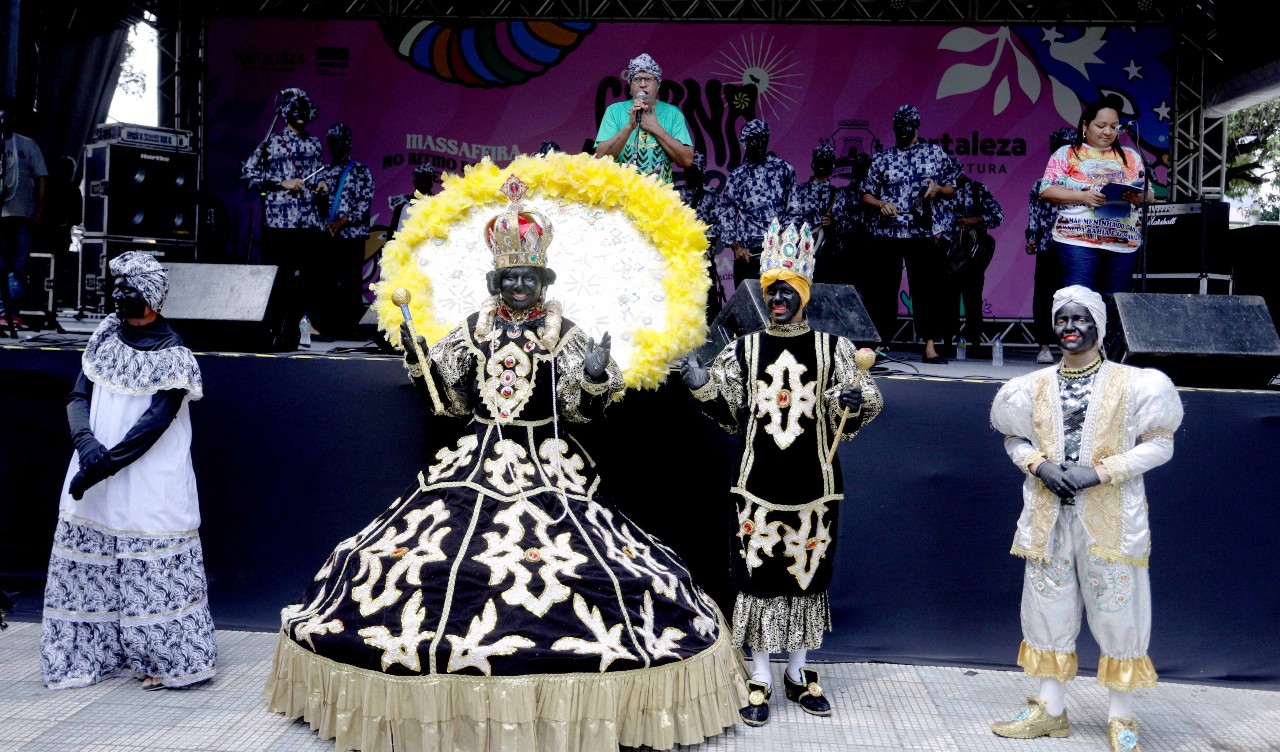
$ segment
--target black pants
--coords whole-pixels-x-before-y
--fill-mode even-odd
[[[860,272],[855,280],[855,285],[882,343],[887,345],[892,339],[897,329],[897,320],[903,264],[903,243],[907,241],[879,236],[869,236],[865,253],[861,255]]]
[[[959,303],[963,303],[964,321],[963,327],[951,327],[952,331],[958,331],[968,345],[977,345],[981,343],[984,318],[984,301],[983,292],[985,280],[986,265],[975,265],[969,268],[964,268],[952,275],[952,285]],[[958,316],[960,308],[953,299],[952,309]]]
[[[762,246],[747,248],[752,257],[745,262],[735,256],[734,263],[734,280],[735,292],[740,287],[742,282],[748,279],[760,279],[760,255]]]
[[[900,244],[907,271],[909,289],[917,337],[924,340],[947,341],[954,330],[956,313],[954,290],[947,268],[944,250],[933,237],[895,240]]]
[[[313,228],[279,228],[263,227],[262,234],[261,263],[278,266],[275,283],[273,306],[269,314],[274,333],[273,344],[278,350],[296,349],[299,336],[299,322],[304,312],[304,268],[306,255],[320,230]]]
[[[1056,345],[1058,341],[1053,329],[1052,314],[1052,299],[1055,292],[1062,287],[1060,264],[1055,250],[1049,243],[1047,247],[1035,254],[1035,263],[1032,308],[1034,337],[1038,345]]]
[[[316,329],[326,335],[343,338],[354,336],[364,309],[362,288],[364,253],[367,237],[349,238],[334,237],[324,230],[319,230],[314,246],[308,254],[304,266],[303,284],[305,307]]]

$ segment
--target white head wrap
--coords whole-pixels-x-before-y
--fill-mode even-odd
[[[167,295],[168,287],[168,275],[162,265],[153,255],[137,251],[128,251],[109,261],[109,269],[112,275],[125,277],[130,285],[138,290],[149,307],[156,312],[160,311]]]
[[[1100,343],[1105,336],[1106,328],[1106,306],[1100,294],[1083,286],[1073,285],[1061,289],[1055,292],[1052,301],[1052,317],[1056,318],[1057,312],[1068,303],[1076,303],[1082,305],[1090,311],[1098,330],[1098,336]]]

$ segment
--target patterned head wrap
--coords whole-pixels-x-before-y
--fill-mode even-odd
[[[833,144],[830,139],[822,138],[812,152],[812,160],[816,162],[820,160],[834,161],[835,157],[835,149]]]
[[[697,170],[705,173],[706,169],[706,158],[705,154],[699,151],[695,151],[693,159],[692,167]]]
[[[912,105],[907,104],[899,107],[895,112],[893,116],[893,125],[895,130],[903,130],[918,131],[921,124],[921,118],[920,113],[917,108]]]
[[[317,119],[319,112],[318,108],[303,89],[294,87],[282,90],[277,96],[277,114],[290,119],[297,117],[309,123]]]
[[[538,154],[544,156],[553,151],[558,152],[562,151],[559,144],[550,140],[545,140],[539,145]]]
[[[1100,342],[1105,337],[1107,316],[1106,311],[1106,306],[1100,294],[1083,286],[1073,285],[1058,290],[1054,293],[1052,301],[1052,315],[1055,319],[1057,312],[1068,303],[1076,303],[1084,306],[1090,311],[1098,330],[1098,337]]]
[[[152,255],[137,251],[130,251],[122,254],[109,262],[109,268],[112,275],[124,277],[129,285],[139,291],[149,307],[156,312],[160,311],[167,295],[168,287],[168,274],[158,260]]]
[[[327,136],[330,141],[344,147],[349,150],[353,142],[353,136],[350,127],[344,123],[339,122],[332,125],[327,132]]]
[[[768,136],[770,132],[768,124],[763,120],[756,118],[746,123],[743,127],[740,133],[740,140],[744,142],[751,137],[761,135]]]
[[[1055,151],[1063,146],[1073,144],[1078,134],[1076,128],[1064,126],[1053,131],[1050,135],[1050,140],[1051,148]]]
[[[662,79],[662,72],[660,67],[652,57],[648,53],[643,53],[638,56],[630,60],[626,68],[621,75],[623,79],[630,83],[631,79],[638,73],[643,72],[647,72],[652,74],[657,80],[657,82],[660,86]]]

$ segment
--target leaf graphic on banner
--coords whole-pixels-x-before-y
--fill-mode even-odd
[[[1050,80],[1055,108],[1059,115],[1068,123],[1077,123],[1082,111],[1079,99],[1074,91],[1051,75]]]
[[[938,44],[938,49],[959,52],[971,52],[999,37],[997,34],[986,34],[971,28],[958,28],[946,34]]]
[[[1018,78],[1019,84],[1022,90],[1028,97],[1031,102],[1037,102],[1041,93],[1041,82],[1038,70],[1033,62],[1019,49],[1017,45],[1013,43],[1012,47],[1017,64]]]
[[[1008,106],[1011,97],[1009,80],[1006,75],[997,86],[993,100],[993,115],[999,115]]]
[[[1085,79],[1089,79],[1089,73],[1086,66],[1090,64],[1100,64],[1104,62],[1094,54],[1106,43],[1103,37],[1106,28],[1098,26],[1086,27],[1081,38],[1071,42],[1057,42],[1050,45],[1049,52],[1051,57],[1066,63],[1076,69]]]
[[[950,96],[969,93],[980,89],[989,82],[995,63],[984,66],[980,66],[964,63],[955,63],[943,75],[938,87],[936,97],[940,99]]]

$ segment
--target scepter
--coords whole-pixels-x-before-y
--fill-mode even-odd
[[[397,288],[392,293],[391,300],[401,311],[408,329],[412,346],[417,357],[417,363],[422,370],[421,374],[426,384],[433,408],[438,413],[443,412],[443,406],[432,379],[426,371],[428,363],[419,343],[413,319],[409,308],[409,304],[412,298],[410,291],[405,288]]]
[[[863,373],[864,374],[874,365],[876,358],[875,352],[869,348],[861,348],[855,354],[854,360],[858,371],[858,381],[860,387]],[[827,465],[832,463],[839,444],[839,438],[842,434],[847,420],[851,416],[847,407],[843,409],[842,416],[827,456]]]

